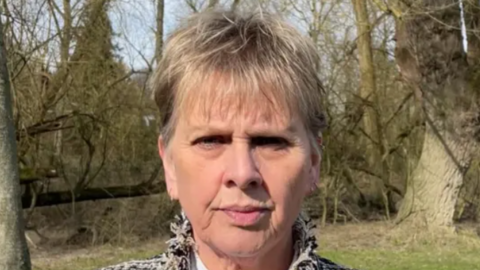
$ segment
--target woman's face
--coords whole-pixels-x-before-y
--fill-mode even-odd
[[[300,211],[302,200],[318,179],[319,157],[311,148],[305,128],[297,116],[282,115],[282,113],[272,114],[259,106],[256,111],[242,112],[234,110],[221,113],[221,106],[212,106],[208,118],[199,110],[180,115],[174,133],[167,148],[160,137],[159,143],[160,153],[164,163],[167,186],[170,196],[178,199],[193,228],[196,242],[201,241],[216,252],[231,257],[243,258],[257,256],[267,252],[281,240],[291,236],[291,228]]]

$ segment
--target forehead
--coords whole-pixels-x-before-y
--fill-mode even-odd
[[[208,111],[192,110],[192,113],[183,115],[179,120],[179,122],[190,129],[195,130],[231,131],[235,130],[248,133],[250,132],[265,133],[279,131],[286,131],[293,132],[299,129],[298,125],[301,121],[295,121],[293,117],[281,113],[275,114],[270,111],[265,110],[261,108],[256,108],[250,111],[241,110],[234,107],[230,110],[225,112],[220,112],[222,109],[217,106],[213,106]]]
[[[237,124],[241,120],[257,127],[285,128],[298,119],[295,101],[287,95],[285,89],[281,86],[274,83],[267,83],[259,81],[254,78],[247,78],[243,80],[230,76],[216,73],[201,80],[192,80],[194,83],[184,87],[177,105],[179,120],[185,121],[190,124],[203,125],[218,125]]]

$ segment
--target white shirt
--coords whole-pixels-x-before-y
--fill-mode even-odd
[[[204,264],[201,260],[197,253],[195,253],[195,265],[194,265],[192,270],[208,270]]]

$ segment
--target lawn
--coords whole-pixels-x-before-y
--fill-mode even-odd
[[[413,252],[390,252],[379,250],[351,251],[334,251],[324,250],[322,255],[337,262],[362,270],[473,270],[480,269],[480,250],[473,250],[465,252],[430,252],[426,250]],[[71,257],[68,259],[62,259],[55,261],[45,262],[34,264],[34,270],[91,270],[114,263],[136,258],[142,258],[154,255],[152,251],[128,251],[124,250],[104,257],[90,256]]]
[[[417,234],[411,231],[404,233],[392,232],[391,228],[381,223],[373,224],[356,224],[329,226],[318,231],[321,239],[319,252],[322,256],[347,266],[362,270],[480,270],[480,237],[470,234],[460,234],[450,235],[438,234],[434,236],[421,232]],[[146,243],[138,243],[133,247],[104,246],[77,250],[68,250],[62,249],[54,253],[50,251],[32,251],[33,270],[91,270],[128,260],[146,258],[158,254],[163,247],[164,240],[155,239]]]
[[[57,254],[53,256],[39,256],[37,255],[32,258],[33,270],[91,270],[130,260],[147,258],[159,253],[154,251],[154,248],[149,250],[150,244],[146,247],[124,248],[107,246],[97,248],[66,251],[62,254]]]
[[[433,252],[426,250],[413,252],[396,252],[377,250],[366,250],[364,251],[328,251],[322,252],[322,255],[348,266],[366,270],[455,270],[480,270],[480,250],[474,250],[466,252]]]

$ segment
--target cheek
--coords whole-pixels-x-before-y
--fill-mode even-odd
[[[215,197],[220,187],[221,181],[221,172],[216,164],[209,161],[202,161],[201,159],[195,158],[187,153],[178,155],[182,157],[182,158],[176,162],[176,174],[179,200],[185,211],[192,209],[197,209],[194,211],[189,211],[203,213],[209,206]]]
[[[299,208],[302,201],[306,193],[305,190],[308,180],[308,171],[305,165],[306,163],[306,159],[302,153],[291,157],[263,167],[264,168],[262,175],[264,178],[265,184],[270,194],[271,198],[277,206],[283,208],[283,212],[292,210],[295,208]]]

